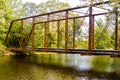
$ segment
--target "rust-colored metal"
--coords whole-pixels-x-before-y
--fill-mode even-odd
[[[49,33],[50,35],[49,30],[49,22],[47,22],[46,25],[46,51],[48,51],[49,45]],[[47,16],[47,21],[49,21],[50,17],[49,13]]]
[[[68,11],[66,11],[65,15],[66,15],[65,19],[66,17],[65,24],[65,50],[67,53],[68,41]]]
[[[6,45],[8,38],[9,35],[13,24],[13,21],[11,21],[10,26],[8,30],[6,38],[4,42],[5,46]]]
[[[116,9],[116,12],[115,15],[116,13],[116,17],[115,20],[116,18],[115,23],[115,50],[118,50],[118,13]]]
[[[20,48],[23,48],[22,42],[23,40],[23,20],[21,20],[20,33]]]
[[[46,22],[45,23],[45,27],[44,36],[45,34],[44,42],[44,46],[46,49],[46,51],[48,51],[49,43],[49,38],[48,40],[49,34],[49,22]],[[47,20],[49,21],[50,17],[50,15],[47,15]]]
[[[32,50],[34,50],[35,46],[35,35],[34,37],[35,33],[35,23],[34,25],[35,21],[35,18],[32,18]]]
[[[44,46],[46,49],[47,45],[46,47],[47,41],[47,22],[45,22],[44,34]]]
[[[94,49],[94,14],[92,17],[92,49]]]
[[[72,52],[77,53],[89,52],[89,55],[93,54],[94,52],[97,53],[98,53],[97,51],[93,50],[94,48],[94,17],[100,15],[107,14],[107,12],[99,13],[94,14],[92,10],[92,7],[97,5],[109,3],[109,1],[105,2],[97,3],[90,5],[92,4],[84,6],[83,6],[72,8],[56,11],[48,13],[46,13],[38,15],[28,17],[20,19],[15,20],[11,22],[7,35],[5,42],[6,44],[9,36],[9,32],[10,33],[12,26],[13,22],[20,21],[21,21],[20,32],[20,39],[17,37],[20,47],[19,47],[20,49],[13,48],[15,49],[13,50],[24,51],[38,51],[51,52],[49,51],[54,52],[62,52],[71,53],[69,52],[74,53]],[[79,49],[75,49],[75,38],[77,39],[75,35],[76,33],[76,29],[75,24],[77,19],[82,18],[84,18],[80,25],[81,26],[83,22],[86,17],[89,17],[89,30],[88,34],[89,34],[88,38],[89,41],[88,45],[88,49],[86,50]],[[37,49],[35,46],[35,39],[34,41],[35,37],[35,26],[36,24],[40,24],[43,23],[45,24],[44,29],[44,48]],[[49,36],[50,32],[49,31],[50,27],[49,29],[50,25],[50,22],[57,22],[57,44],[56,49],[50,48],[49,45]],[[23,48],[23,41],[22,43],[23,39],[23,22],[26,20],[31,21],[32,18],[32,26],[31,30],[27,39],[26,38],[25,46],[27,46],[27,45],[31,38],[32,40],[32,47],[30,49],[26,47],[26,48]],[[65,42],[64,49],[59,48],[60,44],[60,26],[61,28],[60,23],[61,25],[60,21],[65,21],[65,28],[64,26],[65,31],[64,32],[65,36],[64,39],[65,37]],[[72,49],[69,49],[68,46],[68,31],[69,33],[68,28],[69,30],[68,25],[68,23],[70,19],[73,20],[73,24],[72,26],[73,28],[72,39],[73,37],[72,42]],[[118,16],[116,16],[115,34],[115,50],[119,49],[118,48]],[[84,15],[80,16],[79,12],[80,13],[83,13],[82,12],[78,10],[81,8],[85,8],[88,7],[89,9],[89,14],[85,12],[83,12]],[[105,31],[106,31],[108,27],[105,27],[102,32],[98,38],[102,38],[101,37]],[[71,12],[73,13],[76,12],[79,14],[79,15],[74,16],[74,14],[72,17]],[[54,18],[54,16],[60,16],[59,14],[62,14],[61,17],[58,19]],[[42,21],[34,20],[37,18],[43,18],[43,17],[45,18],[40,20]],[[120,51],[116,51],[114,52],[118,52]],[[64,13],[65,13],[64,16],[63,13]],[[100,39],[97,41],[98,42]],[[117,13],[116,15],[118,15]]]
[[[27,19],[35,17],[44,16],[50,14],[58,13],[62,12],[69,11],[82,8],[86,8],[87,7],[100,5],[105,4],[112,3],[109,1],[104,1],[106,2],[95,3],[91,5],[92,4],[82,6],[78,6],[73,8],[70,8],[62,10],[52,12],[48,13],[45,13],[38,15],[27,17],[15,20],[14,21],[24,20]]]
[[[47,22],[52,22],[59,21],[66,20],[66,18],[61,18],[63,19],[58,19],[46,21],[37,22],[34,24],[39,24]],[[82,16],[72,17],[68,17],[68,21],[69,19],[73,19],[76,18],[74,19],[81,18],[90,17],[88,16],[90,15],[86,15]],[[102,13],[94,14],[92,15],[95,16],[107,14],[107,12]]]
[[[33,18],[32,21],[32,28],[28,37],[25,43],[25,45],[26,47],[29,41],[33,31],[35,26],[35,18]]]
[[[60,21],[57,21],[57,48],[59,48],[60,36]]]
[[[93,43],[94,39],[93,41],[94,37],[94,32],[93,34],[94,30],[94,26],[93,23],[94,25],[92,12],[92,7],[93,6],[89,7],[89,39],[88,43],[89,41],[88,47],[89,45],[89,56],[91,53],[91,49],[92,51],[94,44],[93,46],[94,41]]]
[[[75,49],[75,32],[76,34],[75,25],[75,21],[76,19],[74,17],[73,22],[73,49]]]

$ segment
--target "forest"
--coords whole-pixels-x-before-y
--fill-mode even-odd
[[[48,0],[47,2],[43,3],[36,4],[30,2],[24,3],[20,0],[0,0],[0,38],[0,53],[6,53],[4,42],[6,35],[7,32],[10,25],[10,22],[13,20],[26,17],[50,12],[64,9],[68,8],[72,8],[71,7],[69,4],[61,2],[58,0]],[[115,27],[115,23],[116,11],[118,15],[118,17],[120,16],[120,1],[112,0],[110,1],[113,2],[113,5],[108,5],[112,8],[109,10],[108,14],[104,16],[104,20],[106,21],[103,21],[103,18],[99,18],[95,20],[94,24],[95,24],[94,36],[96,41],[98,40],[99,35],[105,28],[105,26],[108,26],[108,28],[102,36],[100,42],[95,44],[95,49],[114,49],[115,42],[115,36],[114,31]],[[87,42],[88,44],[88,34],[86,33],[82,33],[84,32],[83,29],[80,28],[80,24],[83,20],[83,26],[88,26],[87,22],[82,19],[77,19],[75,24],[76,30],[75,37],[76,35],[76,43],[75,47],[78,48],[87,49],[88,47]],[[37,28],[35,38],[35,46],[39,47],[43,47],[44,41],[43,43],[44,36],[43,29],[44,25],[41,24],[36,26],[39,28]],[[11,33],[13,35],[11,36],[10,37],[7,46],[7,47],[12,46],[14,46],[19,47],[16,35],[18,35],[19,29],[18,31],[20,24],[19,26],[19,22],[15,24],[14,23],[14,28]],[[56,31],[55,26],[56,28],[56,24],[54,22],[50,24],[51,28],[51,31],[48,36],[49,39],[48,44],[49,47],[57,47]],[[69,22],[69,26],[71,26],[69,30],[68,38],[68,47],[71,48],[72,48],[73,44],[71,41],[72,41],[72,26],[73,24],[70,20]],[[60,48],[64,48],[65,44],[63,43],[65,38],[64,30],[64,26],[61,26],[60,33]],[[31,28],[29,24],[26,24],[24,28],[23,37],[23,44],[25,40],[30,31],[30,27]],[[118,19],[118,48],[120,51],[120,23],[119,17]],[[91,0],[91,2],[95,2],[96,0]],[[32,45],[30,41],[29,44],[30,47]],[[71,15],[75,15],[77,14],[71,13]],[[65,24],[63,20],[62,24]],[[113,12],[112,14],[110,13],[111,11]],[[97,0],[99,1],[101,1],[102,0]],[[83,35],[82,37],[80,36]],[[40,31],[37,31],[38,30]]]

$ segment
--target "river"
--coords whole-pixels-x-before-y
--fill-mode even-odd
[[[0,80],[120,80],[120,58],[111,58],[108,56],[81,56],[77,54],[35,54],[37,55],[21,56],[0,56]]]

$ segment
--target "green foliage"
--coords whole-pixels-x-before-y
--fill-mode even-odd
[[[34,3],[26,2],[28,3],[23,4],[23,10],[24,8],[23,16],[31,16],[37,14],[39,14],[40,13],[39,8],[39,6]]]
[[[14,17],[18,18],[17,15],[18,17],[17,12],[19,12],[20,7],[19,3],[20,5],[20,0],[0,0],[0,35],[1,33],[0,38],[0,42],[4,43],[3,42],[5,38],[6,34],[6,33],[10,24],[10,21],[14,19],[16,18]],[[15,14],[16,12],[16,16]]]
[[[58,1],[60,0],[49,0],[45,3],[43,3],[39,4],[40,9],[40,13],[43,13],[55,11],[63,9],[70,7],[69,4],[61,2]]]

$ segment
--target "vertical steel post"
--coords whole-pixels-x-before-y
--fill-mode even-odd
[[[47,29],[46,27],[47,30],[46,31],[47,36],[46,37],[47,42],[46,40],[47,45],[46,43],[47,50],[48,52],[49,44],[49,25],[50,15],[48,13],[47,17],[47,21],[48,21],[46,25]]]
[[[66,11],[65,16],[65,50],[67,53],[68,41],[68,11]]]
[[[93,14],[92,19],[92,49],[94,49],[94,20],[95,16]]]
[[[93,20],[94,22],[92,12],[92,6],[90,6],[89,9],[89,45],[88,43],[89,49],[89,56],[91,53],[91,49],[92,51],[94,44],[93,46],[94,41],[93,43],[94,39],[93,41],[94,35],[94,25],[92,24],[94,24]]]
[[[46,32],[47,34],[47,28],[46,30],[47,26],[46,28],[47,24],[47,22],[45,22],[45,26],[44,33],[44,46],[46,49],[46,43],[47,39],[46,41],[47,36]]]
[[[75,32],[76,34],[75,25],[75,17],[73,20],[73,49],[75,49]]]
[[[35,31],[35,23],[34,25],[35,21],[35,18],[33,16],[32,21],[32,50],[34,50],[35,46],[35,35],[34,37]]]
[[[115,23],[115,50],[118,50],[118,14],[117,9],[115,14],[116,16],[115,20],[116,18]]]
[[[46,49],[47,52],[48,50],[49,45],[48,47],[49,41],[48,37],[49,31],[49,17],[50,17],[48,13],[47,18],[47,22],[45,22],[45,35],[44,42],[44,46]]]
[[[23,38],[23,20],[21,20],[20,33],[20,48],[23,48],[22,42]]]
[[[57,24],[57,48],[59,48],[60,35],[60,21],[58,19]]]

